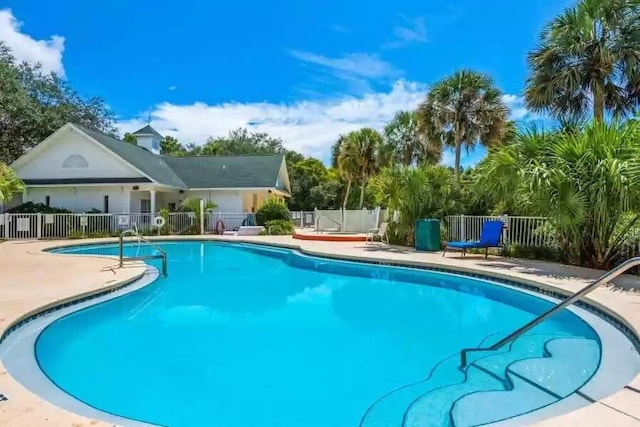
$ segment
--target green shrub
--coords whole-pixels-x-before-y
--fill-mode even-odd
[[[69,230],[68,237],[70,239],[82,239],[87,238],[87,236],[82,230],[78,230],[72,229],[73,230]]]
[[[527,246],[512,244],[513,245],[506,246],[501,249],[500,255],[508,257],[517,258],[552,261],[557,262],[562,261],[562,255],[560,249],[556,246]]]
[[[61,208],[57,208],[45,205],[46,204],[40,203],[27,202],[7,210],[7,212],[12,213],[72,213],[69,210]]]
[[[274,220],[266,222],[265,226],[267,235],[289,235],[293,234],[294,228],[293,222],[290,220],[277,219],[279,220]]]
[[[292,218],[290,212],[284,203],[284,202],[274,198],[269,198],[264,204],[256,213],[256,219],[257,225],[264,226],[268,222],[278,220],[288,221]]]

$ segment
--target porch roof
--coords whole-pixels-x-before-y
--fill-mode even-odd
[[[24,179],[23,181],[27,186],[44,185],[61,185],[84,184],[123,184],[127,183],[131,184],[142,183],[149,183],[152,181],[145,177],[137,178],[122,178],[114,177],[112,178],[64,178],[42,179]]]

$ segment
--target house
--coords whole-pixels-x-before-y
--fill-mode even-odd
[[[235,213],[256,211],[270,196],[282,199],[290,196],[290,185],[284,155],[248,156],[194,156],[177,158],[160,155],[161,135],[149,125],[133,133],[138,144],[130,144],[70,122],[55,132],[11,165],[18,177],[24,181],[26,189],[18,203],[30,201],[79,212],[98,210],[104,213],[154,213],[164,207],[174,212],[186,198],[196,198],[215,203],[218,211]]]

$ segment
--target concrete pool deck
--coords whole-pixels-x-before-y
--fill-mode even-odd
[[[53,246],[114,242],[114,239],[87,239],[71,241],[11,241],[0,243],[0,336],[14,323],[49,306],[118,286],[142,276],[146,267],[140,263],[132,263],[121,269],[114,258],[82,255],[62,255],[41,252]],[[551,288],[559,291],[574,292],[603,273],[599,271],[545,262],[469,255],[461,259],[455,252],[442,259],[441,253],[417,253],[411,249],[359,242],[344,243],[294,240],[289,236],[223,236],[174,236],[166,240],[224,240],[272,244],[301,249],[304,253],[364,260],[384,260],[401,263],[442,267],[463,272],[481,272],[495,277],[534,283],[541,288]],[[89,419],[61,409],[32,393],[12,378],[0,363],[0,394],[5,394],[8,400],[0,402],[0,426],[67,426],[74,427],[115,425]],[[640,426],[640,374],[624,389],[600,401],[570,413],[534,424],[541,427],[562,426]],[[595,305],[615,315],[635,332],[640,334],[640,277],[623,276],[610,285],[597,289],[587,299]]]

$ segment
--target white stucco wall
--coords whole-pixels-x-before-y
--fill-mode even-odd
[[[129,212],[129,194],[124,187],[114,186],[90,186],[88,187],[48,187],[30,188],[24,198],[24,201],[31,201],[35,203],[45,203],[47,195],[50,197],[50,206],[60,208],[64,208],[76,213],[89,211],[93,208],[103,211],[105,194],[109,196],[109,213]]]
[[[220,190],[214,190],[210,191],[187,191],[180,196],[184,196],[183,199],[191,197],[204,199],[206,202],[211,201],[217,205],[216,211],[230,213],[238,213],[243,212],[242,196],[240,191],[228,190],[230,191]]]
[[[141,177],[141,174],[106,149],[91,141],[70,127],[58,135],[32,157],[31,156],[25,164],[16,166],[16,174],[22,179],[86,178],[130,178]],[[63,163],[70,155],[78,155],[85,159],[88,164],[88,167],[63,167]]]

